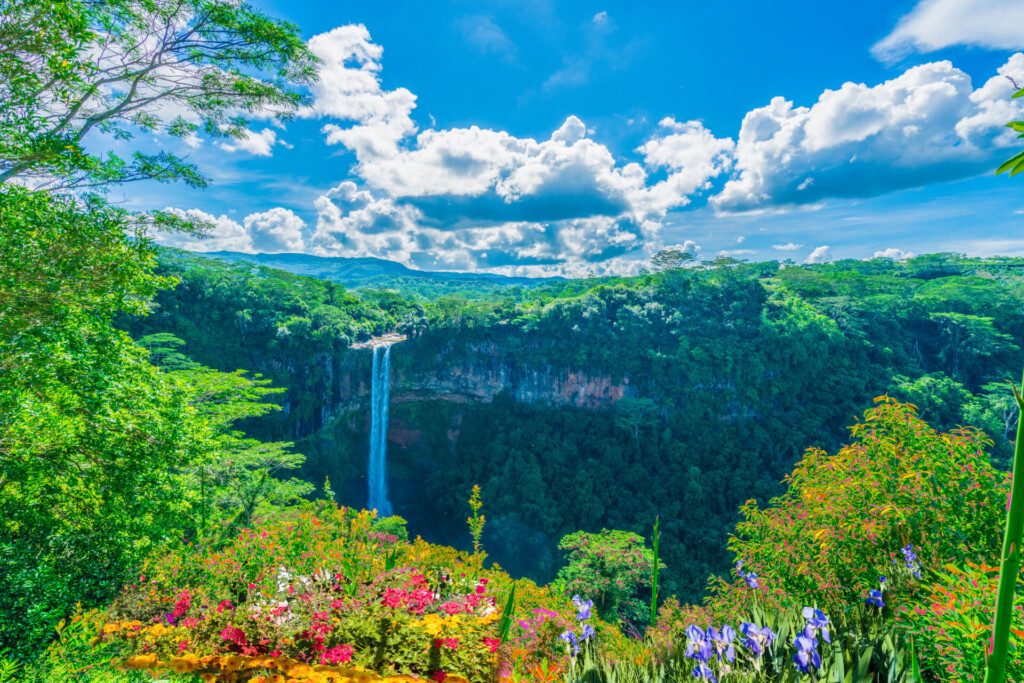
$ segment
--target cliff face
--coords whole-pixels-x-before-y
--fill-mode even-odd
[[[395,344],[392,350],[393,373],[390,398],[393,404],[421,401],[441,401],[457,403],[488,403],[504,391],[518,402],[601,410],[612,408],[621,398],[634,396],[638,393],[628,377],[614,378],[610,375],[538,362],[525,364],[493,343],[474,345],[458,350],[449,348],[425,353],[415,340]],[[310,358],[306,368],[293,367],[286,370],[291,386],[284,405],[294,437],[303,437],[340,416],[367,407],[370,395],[370,351],[365,349],[345,349],[331,357]],[[310,414],[310,399],[321,401],[313,411],[312,419],[300,419],[297,413]],[[316,376],[318,386],[311,392],[307,381]],[[282,368],[273,368],[278,375]]]
[[[438,400],[491,402],[499,393],[506,392],[517,401],[525,403],[537,403],[593,409],[610,409],[618,400],[636,393],[627,376],[617,380],[608,375],[592,374],[582,370],[555,366],[543,363],[526,364],[498,353],[487,353],[478,348],[463,358],[438,358],[438,364],[420,370],[414,367],[401,367],[393,378],[392,391],[393,401]],[[396,349],[396,358],[402,349]]]

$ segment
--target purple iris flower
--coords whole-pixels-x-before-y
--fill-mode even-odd
[[[574,658],[579,652],[579,643],[576,634],[572,631],[565,631],[558,637],[568,645]]]
[[[885,606],[882,590],[872,589],[869,592],[869,596],[866,600],[866,603],[871,606],[881,609]]]
[[[717,679],[715,676],[713,671],[704,663],[698,663],[693,670],[692,675],[695,678],[699,678],[717,683]]]
[[[745,582],[748,588],[755,589],[759,587],[758,577],[756,573],[752,572],[744,572],[742,568],[743,566],[743,561],[738,561],[736,565],[736,569],[739,575]]]
[[[581,626],[580,638],[583,642],[589,640],[594,637],[595,633],[594,627],[590,623],[586,623]]]
[[[820,630],[823,639],[827,642],[831,643],[829,628],[829,618],[819,609],[808,607],[804,607],[802,612],[803,616],[807,622],[807,626],[813,629],[812,634]]]
[[[820,667],[821,661],[820,656],[816,650],[798,650],[794,655],[793,660],[798,670],[802,673],[810,673],[812,669],[816,669]]]
[[[909,544],[901,549],[907,569],[911,571],[912,576],[916,579],[921,579],[920,565],[917,554],[915,553],[913,544]]]
[[[743,622],[740,627],[740,632],[745,638],[742,645],[753,653],[756,658],[760,658],[768,647],[776,640],[776,634],[768,627],[759,627],[752,623]]]
[[[821,659],[818,649],[818,641],[817,636],[819,632],[825,641],[830,643],[829,618],[819,609],[808,607],[803,608],[802,614],[807,623],[803,631],[794,638],[794,644],[797,651],[792,659],[800,673],[809,673],[811,669],[818,669],[821,665]]]
[[[695,625],[691,624],[686,630],[687,638],[687,648],[685,654],[686,657],[698,660],[699,662],[706,663],[710,660],[713,654],[712,645],[706,633]]]
[[[724,659],[731,664],[735,661],[735,649],[733,643],[736,636],[735,629],[727,624],[722,627],[721,632],[714,628],[709,628],[707,634],[717,655],[720,660]]]
[[[574,595],[572,600],[577,609],[577,620],[582,621],[591,618],[591,611],[594,603],[590,600],[587,600],[578,595]]]

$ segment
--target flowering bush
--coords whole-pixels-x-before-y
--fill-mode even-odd
[[[855,441],[834,455],[811,449],[788,478],[788,490],[763,509],[752,501],[742,508],[743,518],[729,546],[783,603],[815,602],[832,611],[854,602],[876,584],[877,578],[903,566],[919,579],[922,570],[949,562],[984,561],[997,557],[999,536],[1008,488],[1006,475],[993,470],[983,449],[991,443],[981,432],[967,428],[940,435],[918,417],[913,406],[882,397],[852,430]],[[914,590],[912,582],[892,590]],[[910,594],[903,594],[899,602],[908,603]]]
[[[511,673],[515,657],[525,667],[547,658],[557,663],[568,657],[558,638],[569,621],[561,614],[574,610],[567,601],[524,581],[516,585],[519,614],[530,608],[533,616],[517,620],[503,643],[498,625],[511,580],[499,568],[482,569],[472,556],[421,542],[403,543],[395,535],[383,533],[371,514],[321,504],[316,514],[308,510],[277,513],[215,551],[191,547],[169,548],[151,558],[137,581],[127,587],[109,611],[111,619],[103,628],[102,641],[130,644],[132,656],[126,664],[135,669],[182,671],[220,676],[225,680],[258,680],[267,676],[345,676],[357,671],[479,681],[495,681],[501,669]],[[602,623],[585,624],[591,637]]]
[[[558,547],[567,552],[567,564],[558,574],[568,593],[583,594],[595,600],[603,617],[611,621],[625,620],[637,624],[647,622],[648,601],[641,597],[649,585],[654,559],[652,551],[645,546],[643,537],[630,532],[605,529],[598,533],[577,532],[564,537]]]

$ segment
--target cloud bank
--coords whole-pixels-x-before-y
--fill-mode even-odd
[[[339,172],[340,181],[315,199],[307,223],[292,211],[278,207],[237,220],[209,216],[218,227],[212,240],[189,248],[253,251],[304,251],[327,256],[377,256],[425,269],[484,270],[518,275],[581,274],[634,271],[661,246],[665,218],[703,197],[716,213],[773,212],[816,206],[829,199],[870,197],[901,189],[973,176],[988,170],[1017,141],[1004,122],[1024,114],[1024,102],[1010,100],[1014,79],[1024,83],[1024,54],[1015,54],[977,89],[969,76],[948,61],[926,62],[880,84],[847,83],[823,93],[808,107],[780,97],[745,114],[735,139],[715,134],[701,122],[665,117],[626,159],[613,153],[578,116],[570,115],[546,137],[531,138],[477,126],[421,129],[413,118],[418,98],[406,88],[387,89],[381,79],[384,52],[363,25],[348,25],[312,37],[308,46],[323,62],[308,105],[298,113],[301,118],[318,121],[325,144],[341,150],[350,166]],[[924,1],[876,49],[941,44],[937,27],[958,16],[944,0]],[[481,51],[511,49],[499,27],[486,17],[474,17],[459,27]],[[280,140],[270,128],[221,145],[226,150],[267,156]],[[589,23],[602,31],[610,25],[607,14],[597,13]],[[819,245],[807,262],[827,261],[830,249]],[[792,242],[771,247],[784,252],[802,248]]]

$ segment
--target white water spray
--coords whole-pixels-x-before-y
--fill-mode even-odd
[[[368,509],[376,509],[380,517],[392,515],[392,506],[388,499],[387,484],[386,459],[390,381],[390,345],[373,346],[372,353],[371,424],[368,472],[369,494]]]

